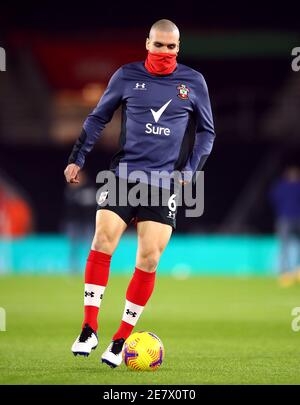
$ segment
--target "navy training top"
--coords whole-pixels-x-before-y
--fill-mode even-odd
[[[145,67],[144,62],[140,61],[127,64],[120,67],[112,76],[105,91],[96,107],[88,116],[83,125],[83,129],[79,138],[75,144],[69,159],[69,163],[74,163],[82,168],[87,154],[93,147],[105,126],[111,119],[115,110],[122,105],[122,117],[121,132],[119,141],[120,147],[118,151],[111,160],[110,169],[119,175],[119,163],[127,163],[127,171],[143,170],[150,179],[151,173],[166,171],[169,174],[176,170],[188,172],[185,178],[190,181],[196,170],[201,170],[212,149],[215,136],[211,106],[207,87],[204,77],[200,73],[189,67],[178,63],[176,69],[171,74],[160,76],[149,73]]]

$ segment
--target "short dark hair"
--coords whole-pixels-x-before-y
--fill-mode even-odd
[[[178,31],[179,34],[179,30],[175,23],[167,19],[161,19],[157,21],[151,26],[149,33],[149,39],[152,30],[157,30],[165,32],[169,32]]]

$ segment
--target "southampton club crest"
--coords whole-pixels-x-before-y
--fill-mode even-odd
[[[187,100],[189,97],[188,93],[190,92],[189,88],[184,84],[180,84],[177,88],[179,91],[180,92],[176,95],[180,98],[184,100]]]

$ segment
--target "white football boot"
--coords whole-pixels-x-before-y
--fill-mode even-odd
[[[92,349],[93,350],[97,348],[98,343],[98,339],[97,335],[91,327],[87,324],[86,323],[81,333],[75,341],[73,345],[72,346],[71,350],[75,356],[79,355],[86,356],[86,357],[90,355]]]
[[[122,361],[122,349],[125,341],[126,340],[122,338],[112,341],[108,347],[102,355],[101,359],[102,363],[104,363],[111,367],[111,368],[115,368],[121,365]]]

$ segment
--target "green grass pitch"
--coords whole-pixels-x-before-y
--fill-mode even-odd
[[[180,280],[170,277],[158,277],[155,291],[135,330],[149,330],[158,335],[164,343],[166,354],[162,367],[157,372],[135,372],[128,370],[124,365],[114,370],[100,363],[100,356],[119,324],[123,311],[124,299],[129,277],[112,275],[100,310],[99,323],[100,345],[88,358],[74,357],[69,349],[79,332],[82,320],[83,285],[81,276],[4,276],[0,277],[0,306],[6,310],[7,323],[6,332],[0,332],[0,384],[300,384],[300,333],[291,330],[292,308],[300,306],[300,284],[283,290],[273,278],[247,278],[196,277]]]

